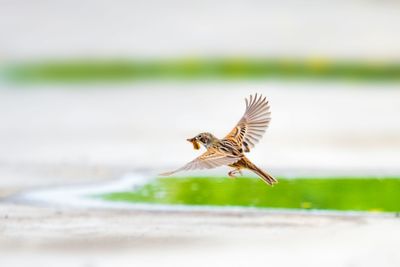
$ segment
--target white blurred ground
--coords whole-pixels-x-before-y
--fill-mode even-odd
[[[395,61],[400,59],[400,36],[397,29],[400,24],[400,3],[396,1],[321,0],[301,1],[288,0],[248,1],[235,0],[231,1],[196,0],[192,1],[177,0],[169,1],[81,0],[59,1],[44,0],[36,1],[12,0],[0,0],[0,60],[10,61],[19,60],[68,57],[108,58],[113,57],[151,57],[218,56],[317,57]]]
[[[228,133],[243,114],[245,106],[244,98],[254,92],[262,93],[270,100],[272,115],[271,124],[263,139],[249,155],[258,165],[281,172],[287,170],[333,171],[350,174],[357,172],[361,174],[381,175],[398,174],[400,170],[400,92],[398,85],[294,82],[273,82],[185,83],[159,83],[93,86],[93,88],[70,87],[66,86],[55,88],[42,86],[31,88],[4,88],[0,92],[0,162],[13,165],[23,164],[62,164],[125,167],[132,169],[161,169],[178,167],[199,154],[185,139],[204,131],[209,131],[221,137]]]
[[[112,266],[250,266],[307,266],[314,267],[361,266],[379,266],[392,267],[399,266],[398,243],[400,236],[399,218],[370,217],[360,216],[353,217],[268,213],[223,213],[187,212],[183,213],[105,210],[74,210],[59,208],[42,208],[1,204],[0,209],[2,216],[0,220],[0,266],[24,267],[58,266],[62,267],[89,266],[95,267]]]

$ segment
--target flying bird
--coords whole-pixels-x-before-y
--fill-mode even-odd
[[[248,153],[262,137],[270,123],[271,117],[270,107],[268,102],[264,96],[255,94],[245,99],[246,105],[245,113],[233,129],[223,139],[219,139],[209,132],[204,132],[186,140],[192,143],[195,149],[199,149],[201,143],[207,150],[207,151],[182,167],[174,171],[161,174],[162,175],[170,175],[180,171],[200,169],[210,169],[225,165],[234,168],[227,174],[233,178],[238,173],[242,174],[241,169],[249,169],[255,173],[265,182],[269,185],[279,182],[275,178],[259,168],[248,159],[244,153]]]

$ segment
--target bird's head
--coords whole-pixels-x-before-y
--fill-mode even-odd
[[[210,133],[207,132],[201,133],[196,136],[192,138],[187,139],[187,141],[191,142],[193,145],[194,149],[199,149],[200,147],[199,143],[200,144],[204,145],[204,147],[208,148],[217,138]]]

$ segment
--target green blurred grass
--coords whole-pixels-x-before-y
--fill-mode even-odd
[[[13,64],[5,67],[4,75],[7,80],[17,82],[63,82],[119,81],[172,79],[185,80],[208,79],[265,79],[269,78],[292,79],[334,79],[380,81],[400,81],[400,63],[375,62],[367,61],[360,62],[352,61],[335,61],[324,59],[263,59],[241,58],[209,59],[197,59],[154,60],[79,60],[51,61]]]
[[[104,200],[140,203],[171,204],[226,206],[263,207],[276,208],[333,210],[352,211],[400,212],[400,178],[379,179],[366,177],[362,178],[346,177],[319,178],[279,179],[279,183],[273,187],[266,186],[260,179],[246,178],[230,179],[222,177],[190,177],[188,178],[166,178],[158,179],[134,191],[120,192],[111,193],[101,196]]]

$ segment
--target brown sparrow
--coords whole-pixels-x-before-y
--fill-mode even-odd
[[[246,105],[246,109],[244,114],[232,131],[221,140],[210,133],[206,132],[201,133],[194,137],[186,140],[192,143],[195,149],[199,149],[201,144],[208,150],[192,161],[180,168],[174,171],[161,174],[162,175],[170,175],[179,171],[199,169],[209,169],[225,165],[235,168],[227,174],[232,177],[238,173],[242,174],[240,169],[248,169],[254,172],[264,181],[270,185],[277,183],[276,179],[264,171],[260,169],[247,158],[244,154],[250,151],[262,137],[268,126],[271,119],[269,109],[268,101],[260,95],[255,94],[254,98],[251,94],[249,99],[245,99]]]

